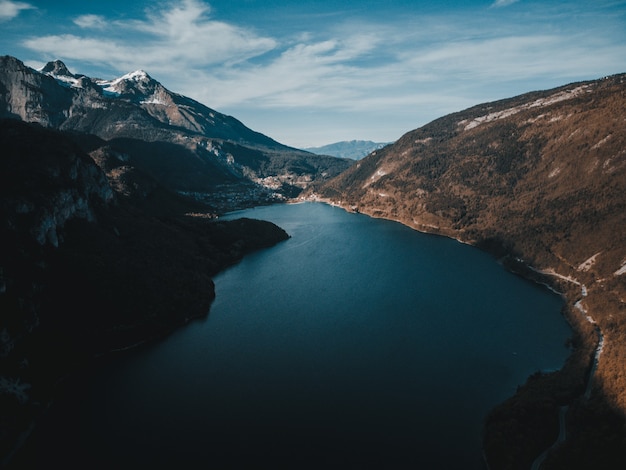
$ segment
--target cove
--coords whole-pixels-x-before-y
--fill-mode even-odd
[[[283,468],[409,468],[482,469],[481,436],[483,420],[491,408],[513,394],[532,372],[559,369],[570,352],[564,345],[571,332],[560,312],[562,299],[550,291],[507,272],[490,255],[450,239],[419,233],[394,222],[372,218],[323,204],[307,203],[256,208],[228,215],[269,220],[284,228],[292,237],[284,243],[253,254],[215,278],[217,297],[207,318],[180,329],[161,342],[109,360],[92,372],[66,383],[67,393],[50,409],[50,419],[37,430],[31,447],[43,462],[63,462],[67,467]]]

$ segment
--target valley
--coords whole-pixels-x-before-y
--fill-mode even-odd
[[[89,364],[95,356],[160,338],[194,318],[206,316],[214,296],[212,277],[253,251],[287,240],[289,235],[276,225],[249,219],[222,221],[219,215],[237,209],[295,201],[320,201],[377,218],[396,220],[416,230],[454,238],[487,251],[511,271],[558,291],[566,301],[562,312],[575,333],[568,343],[573,351],[561,371],[534,373],[518,391],[486,416],[483,449],[489,469],[527,469],[550,447],[540,468],[611,468],[626,460],[626,246],[626,75],[617,75],[479,105],[437,119],[358,161],[319,155],[285,146],[231,118],[166,88],[141,70],[111,81],[71,73],[61,61],[51,62],[38,71],[10,56],[0,58],[1,211],[0,304],[5,315],[0,326],[1,455],[6,462],[44,412],[59,379]],[[564,431],[566,439],[551,448]]]

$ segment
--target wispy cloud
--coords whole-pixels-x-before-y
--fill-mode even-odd
[[[349,109],[359,111],[385,108],[389,110],[416,106],[432,106],[435,101],[465,103],[467,99],[457,98],[470,88],[478,99],[492,97],[493,90],[507,83],[535,80],[541,77],[555,79],[585,75],[591,78],[599,71],[614,67],[615,59],[626,55],[626,44],[612,44],[599,37],[591,41],[576,31],[556,33],[529,32],[522,26],[518,28],[507,27],[487,35],[466,22],[464,30],[460,21],[453,27],[446,26],[444,18],[424,18],[422,28],[418,33],[400,26],[385,28],[373,24],[343,25],[334,37],[316,41],[311,37],[301,37],[303,41],[291,45],[270,61],[250,67],[219,68],[202,77],[203,87],[193,89],[193,83],[181,85],[200,99],[219,107],[227,107],[249,103],[264,107],[285,108]]]
[[[21,2],[17,2],[9,0],[0,0],[0,22],[8,21],[18,16],[22,10],[35,9],[34,6],[27,3]]]
[[[146,18],[141,20],[105,22],[102,17],[95,15],[84,15],[75,19],[74,23],[82,28],[98,29],[102,32],[98,35],[96,30],[88,33],[40,36],[29,38],[23,42],[26,47],[49,56],[88,61],[92,63],[107,64],[110,68],[121,71],[137,68],[144,68],[151,71],[168,73],[189,65],[206,66],[222,63],[237,63],[272,50],[277,45],[274,39],[260,36],[249,30],[211,19],[209,6],[197,0],[186,0],[165,9],[149,11]]]
[[[144,19],[107,21],[98,15],[83,15],[74,22],[83,29],[80,34],[50,35],[28,39],[25,44],[30,48],[57,58],[103,64],[124,73],[139,68],[145,69],[172,88],[216,107],[224,107],[251,104],[272,108],[363,109],[386,102],[388,107],[423,104],[428,90],[435,90],[436,83],[449,82],[447,93],[454,94],[453,89],[469,82],[485,84],[524,79],[548,74],[563,76],[574,75],[582,70],[603,70],[608,62],[622,54],[626,57],[626,46],[593,43],[569,34],[545,34],[530,32],[523,26],[492,26],[486,33],[483,29],[486,20],[473,24],[465,19],[446,17],[421,17],[419,28],[395,24],[391,25],[344,21],[320,31],[300,32],[295,38],[281,39],[258,35],[254,31],[213,19],[209,5],[196,0],[185,0],[176,4],[148,10]],[[499,0],[500,5],[513,0]]]
[[[73,20],[74,24],[82,28],[105,29],[108,25],[106,18],[100,15],[86,14],[78,17]]]
[[[266,124],[259,116],[294,116],[289,112],[351,116],[353,121],[365,121],[363,115],[385,116],[384,120],[393,120],[400,116],[415,123],[418,115],[428,115],[431,119],[475,103],[537,89],[536,83],[560,84],[570,79],[592,78],[604,74],[621,72],[626,66],[626,45],[622,19],[581,9],[570,21],[564,21],[562,11],[529,4],[522,18],[507,9],[482,9],[480,18],[448,13],[438,16],[406,15],[400,20],[385,22],[377,18],[325,20],[285,34],[273,29],[271,34],[215,19],[209,5],[199,0],[182,0],[174,4],[159,3],[135,19],[83,15],[74,19],[74,28],[70,33],[31,37],[23,43],[43,59],[58,58],[113,73],[125,73],[142,67],[170,89],[237,116],[243,113]],[[271,135],[280,138],[282,129],[296,124],[284,121],[273,129]],[[505,6],[513,0],[500,0],[491,6]],[[385,124],[377,121],[372,130]],[[89,73],[83,68],[75,72]]]
[[[509,6],[513,4],[518,2],[520,0],[497,0],[490,6],[493,8],[497,8]]]

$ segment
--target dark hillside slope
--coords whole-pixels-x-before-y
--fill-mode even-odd
[[[533,459],[555,439],[558,432],[558,406],[569,404],[567,441],[546,460],[544,468],[598,468],[600,462],[626,462],[626,360],[626,182],[626,75],[619,75],[481,105],[439,119],[402,137],[398,142],[373,153],[337,177],[308,195],[377,217],[396,219],[416,229],[450,236],[483,247],[526,276],[548,283],[568,295],[567,315],[577,334],[572,343],[578,347],[562,373],[535,377],[515,398],[493,412],[486,428],[485,448],[491,468],[528,468]],[[600,333],[604,342],[590,398],[581,397]]]
[[[272,245],[288,237],[283,230],[270,223],[246,219],[224,222],[189,215],[200,211],[200,206],[170,192],[149,176],[131,165],[105,141],[92,136],[82,136],[78,143],[71,136],[13,119],[0,120],[0,326],[0,466],[7,462],[18,444],[45,411],[58,380],[77,368],[90,364],[94,356],[160,337],[193,318],[206,315],[214,296],[212,276],[250,251]],[[85,139],[90,139],[91,155],[84,153]]]

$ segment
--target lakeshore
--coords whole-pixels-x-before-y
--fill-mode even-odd
[[[501,433],[509,420],[509,413],[515,408],[537,408],[536,403],[548,399],[551,404],[548,409],[539,410],[527,415],[527,419],[535,419],[540,425],[527,429],[529,442],[522,444],[522,451],[516,456],[521,469],[526,461],[539,468],[551,450],[564,443],[566,438],[564,416],[570,404],[582,398],[589,400],[593,387],[594,377],[604,345],[605,338],[597,323],[581,305],[589,293],[588,287],[569,275],[556,272],[553,268],[540,270],[519,258],[502,251],[498,246],[496,250],[478,246],[497,258],[510,271],[547,288],[564,299],[565,304],[562,313],[575,334],[570,343],[575,347],[562,369],[550,374],[535,374],[509,398],[495,408],[486,419],[485,440],[490,440],[490,427],[496,429],[495,433]],[[387,217],[379,211],[374,212],[360,206],[357,212],[372,217],[395,221],[419,232],[444,236],[468,245],[477,246],[476,241],[463,239],[463,235],[452,230],[421,223],[415,220],[407,221],[401,218]],[[304,199],[328,204],[355,213],[354,207],[317,196],[313,193]],[[489,466],[490,452],[484,452],[485,464]],[[499,462],[504,457],[496,456],[495,460]],[[483,444],[488,448],[491,444],[487,442]]]
[[[484,417],[489,409],[515,391],[532,371],[558,368],[569,354],[563,343],[571,331],[559,314],[561,299],[545,289],[511,275],[486,254],[446,238],[420,234],[400,224],[350,213],[321,204],[267,206],[231,215],[268,219],[288,231],[292,238],[268,250],[259,251],[215,277],[216,298],[206,320],[193,322],[157,343],[131,352],[77,385],[56,415],[66,421],[63,442],[75,442],[89,458],[90,452],[106,447],[105,458],[112,462],[123,456],[125,462],[228,462],[242,467],[252,462],[280,467],[320,467],[436,465],[482,469],[481,434]],[[42,458],[61,455],[65,446],[51,438],[41,451]]]

